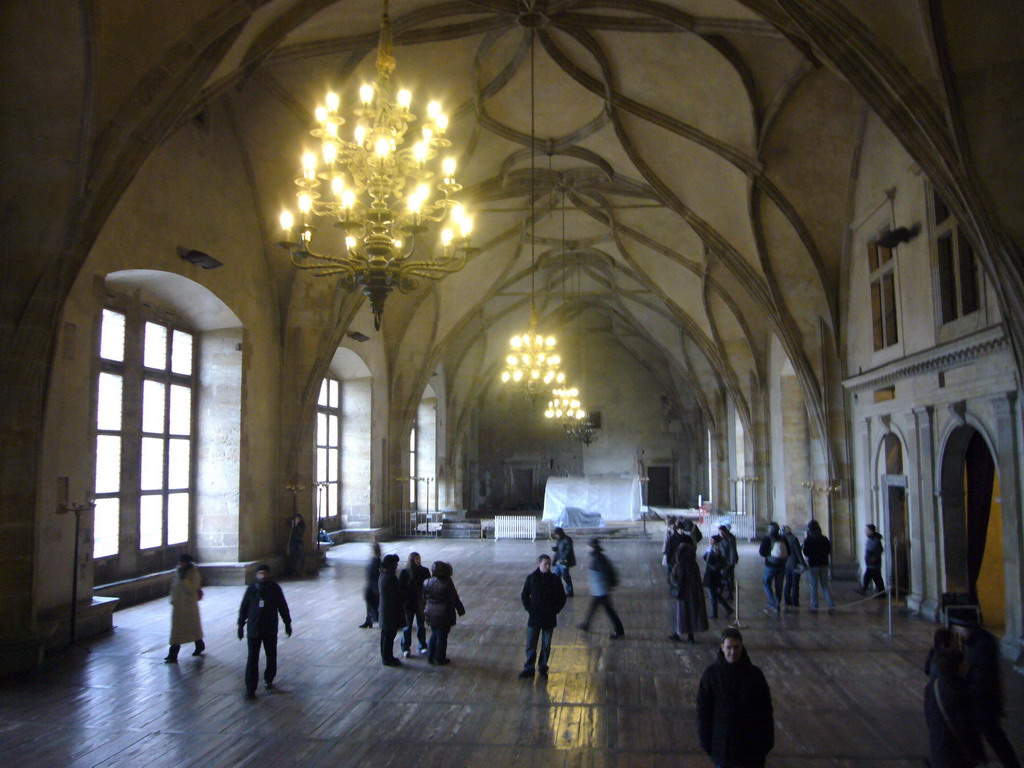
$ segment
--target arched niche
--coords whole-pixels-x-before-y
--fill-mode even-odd
[[[984,625],[996,631],[1002,630],[1005,622],[1005,586],[1003,576],[1003,512],[1000,500],[998,458],[989,439],[978,426],[965,419],[948,433],[944,442],[940,463],[939,477],[945,582],[943,590],[980,606]]]

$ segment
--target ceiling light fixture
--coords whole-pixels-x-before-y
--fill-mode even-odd
[[[505,360],[505,369],[500,376],[503,383],[532,397],[565,383],[565,375],[561,368],[561,358],[557,350],[557,341],[554,335],[546,335],[538,332],[535,298],[536,259],[535,254],[536,184],[535,75],[535,56],[534,49],[535,29],[530,25],[530,144],[531,158],[530,181],[530,253],[531,257],[530,326],[526,332],[512,336],[510,340],[510,348]]]
[[[405,294],[417,287],[417,278],[439,279],[462,268],[470,252],[471,219],[453,197],[462,188],[455,180],[455,158],[447,155],[440,164],[440,181],[431,187],[435,172],[429,168],[440,151],[452,145],[445,135],[449,121],[437,102],[428,103],[426,117],[418,121],[421,138],[410,147],[403,147],[407,130],[418,119],[410,110],[412,95],[405,89],[392,96],[391,74],[395,68],[387,0],[384,0],[375,81],[359,88],[361,106],[353,111],[357,118],[351,141],[341,138],[340,96],[330,91],[315,112],[317,125],[310,133],[320,143],[319,152],[305,150],[302,156],[302,176],[297,180],[298,218],[289,209],[281,213],[282,247],[290,251],[292,264],[317,276],[336,276],[346,291],[361,289],[368,299],[378,331],[385,300],[394,288]],[[342,233],[330,251],[313,252],[314,220],[333,217]],[[412,259],[418,235],[447,218],[449,224],[440,231],[440,254]],[[320,194],[321,186],[329,187],[329,198]]]

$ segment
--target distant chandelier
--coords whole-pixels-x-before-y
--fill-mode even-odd
[[[564,425],[568,434],[569,428],[586,418],[586,412],[582,409],[578,388],[574,387],[555,388],[552,392],[553,398],[549,403],[544,413],[545,418],[556,424]]]
[[[501,377],[503,383],[521,388],[531,396],[565,383],[565,375],[561,370],[561,358],[557,351],[557,339],[552,335],[545,336],[536,331],[537,319],[535,310],[531,309],[531,321],[529,330],[522,334],[518,334],[510,338],[510,351],[506,358],[504,370]]]
[[[585,417],[575,424],[565,426],[566,434],[584,445],[588,446],[597,440],[597,432],[589,417]]]
[[[418,119],[410,112],[411,92],[402,89],[393,100],[390,78],[396,64],[392,51],[388,1],[384,0],[375,82],[360,87],[361,107],[354,110],[357,119],[351,142],[340,137],[339,129],[346,122],[339,114],[340,96],[329,91],[324,105],[315,108],[317,127],[309,132],[320,142],[320,154],[307,150],[302,157],[302,177],[297,179],[298,223],[291,211],[285,210],[279,219],[284,238],[277,244],[290,251],[293,265],[319,276],[337,276],[345,290],[361,289],[368,299],[378,331],[385,300],[393,288],[407,294],[417,286],[416,278],[437,279],[462,268],[471,249],[469,243],[473,222],[452,196],[463,188],[454,180],[455,158],[449,156],[441,163],[440,182],[432,189],[429,184],[436,174],[427,165],[452,143],[444,137],[449,122],[436,101],[428,105],[426,118],[419,123],[421,139],[410,147],[402,148],[409,125]],[[335,246],[342,254],[312,251],[313,221],[330,217],[347,235]],[[412,260],[417,236],[448,217],[449,225],[440,231],[441,255]],[[330,188],[331,199],[323,198],[319,190],[322,184]]]
[[[534,297],[535,291],[536,261],[535,255],[536,185],[535,151],[536,147],[535,118],[534,53],[534,29],[530,30],[530,110],[531,132],[530,138],[531,164],[530,182],[531,188],[530,203],[531,301],[530,325],[527,332],[512,336],[504,370],[501,377],[503,383],[521,391],[532,398],[543,392],[565,383],[565,375],[561,370],[561,357],[556,350],[557,340],[553,335],[541,335],[537,329],[537,316]]]

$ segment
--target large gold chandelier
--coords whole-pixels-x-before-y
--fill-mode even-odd
[[[319,153],[308,150],[302,154],[302,177],[297,179],[298,219],[286,209],[279,219],[284,236],[279,245],[290,251],[293,265],[319,276],[336,276],[346,290],[360,289],[369,299],[377,330],[387,295],[395,288],[406,294],[417,286],[416,278],[439,279],[464,267],[473,222],[453,197],[462,187],[455,181],[455,157],[446,156],[441,164],[440,181],[431,187],[435,172],[428,167],[442,149],[452,146],[445,134],[449,121],[437,101],[428,104],[426,117],[419,122],[420,139],[410,147],[403,147],[407,130],[418,118],[410,110],[412,96],[406,89],[392,96],[391,75],[396,65],[392,50],[388,2],[384,0],[375,82],[362,85],[351,142],[339,133],[345,121],[339,114],[340,98],[332,91],[315,111],[317,126],[309,132],[319,143]],[[346,235],[333,252],[313,252],[311,240],[317,229],[314,220],[333,218]],[[412,259],[418,235],[447,218],[450,222],[440,233],[441,253]],[[329,198],[320,192],[322,186],[330,189]]]

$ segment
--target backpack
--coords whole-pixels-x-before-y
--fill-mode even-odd
[[[608,587],[613,589],[618,586],[619,579],[616,570],[609,560],[605,559],[606,569],[607,567],[606,575]]]
[[[773,541],[770,552],[770,557],[776,560],[784,560],[788,558],[788,550],[783,539],[780,538]]]

